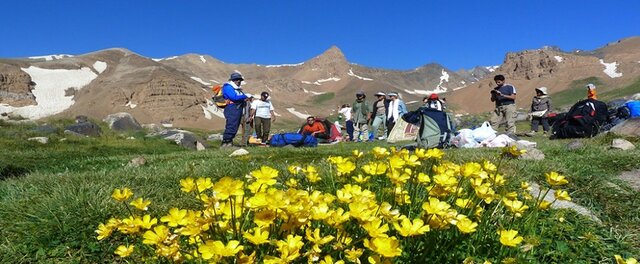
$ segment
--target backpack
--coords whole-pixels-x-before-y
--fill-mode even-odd
[[[408,122],[418,126],[419,128],[418,134],[416,139],[418,147],[425,148],[444,148],[450,146],[452,136],[451,135],[455,129],[450,117],[447,113],[430,108],[422,107],[417,110],[410,112],[402,116],[403,119]]]
[[[295,147],[316,147],[318,143],[317,139],[313,136],[294,133],[289,132],[289,133],[274,134],[271,138],[269,142],[270,146],[275,147],[283,147],[287,145],[291,145]]]
[[[213,94],[212,100],[217,107],[220,108],[225,108],[229,102],[229,101],[224,98],[223,95],[222,89],[223,85],[221,84],[219,84],[212,87]]]
[[[553,125],[552,133],[554,138],[572,138],[593,137],[599,132],[600,128],[606,124],[608,120],[608,114],[607,105],[603,102],[592,99],[587,99],[578,102],[572,106],[570,110],[556,121]]]

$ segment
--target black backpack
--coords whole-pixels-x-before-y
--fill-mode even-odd
[[[603,102],[592,99],[587,99],[578,102],[572,106],[570,110],[554,123],[552,133],[552,138],[579,138],[595,136],[599,131],[600,127],[604,126],[608,120],[608,112],[607,105]]]

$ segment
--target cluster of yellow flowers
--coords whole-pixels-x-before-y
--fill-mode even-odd
[[[190,208],[172,208],[159,219],[145,213],[151,202],[140,197],[126,204],[135,195],[127,188],[113,190],[112,198],[125,204],[131,215],[123,219],[113,218],[98,226],[97,232],[99,241],[114,235],[114,231],[139,238],[138,242],[119,246],[115,252],[119,257],[160,258],[175,262],[202,260],[213,262],[266,263],[286,263],[303,261],[326,263],[385,263],[399,257],[413,260],[415,251],[425,252],[432,244],[414,242],[429,236],[429,243],[440,243],[439,239],[470,239],[473,233],[482,233],[474,238],[487,243],[500,242],[494,247],[503,250],[516,250],[525,238],[514,227],[532,207],[543,210],[548,209],[552,203],[531,196],[529,183],[524,182],[512,190],[508,188],[506,176],[499,173],[499,166],[489,161],[458,164],[443,160],[444,152],[438,149],[418,149],[414,152],[376,147],[367,155],[356,149],[350,156],[332,156],[324,167],[290,165],[285,172],[266,166],[250,172],[245,178],[223,177],[214,182],[210,177],[180,179],[181,191],[189,194],[199,201],[198,206]],[[555,172],[546,173],[547,181],[551,186],[560,186],[568,183],[565,177]],[[517,156],[524,153],[514,148],[504,148],[501,157]],[[571,200],[566,191],[555,190],[555,198],[561,200]]]

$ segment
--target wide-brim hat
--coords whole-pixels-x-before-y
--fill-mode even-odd
[[[548,92],[546,87],[541,87],[537,88],[534,90],[539,91],[544,95],[548,95]]]
[[[388,92],[388,96],[393,96],[398,97],[398,94],[394,92],[390,92],[389,94]]]
[[[387,95],[383,92],[378,92],[374,95],[377,96],[385,96]]]

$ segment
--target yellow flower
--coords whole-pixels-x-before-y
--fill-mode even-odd
[[[422,163],[419,160],[418,156],[414,155],[405,154],[407,155],[403,155],[402,157],[406,164],[406,165],[416,167],[414,166],[418,166]]]
[[[161,244],[168,238],[169,234],[169,230],[166,226],[162,225],[157,225],[159,226],[154,227],[153,231],[150,230],[145,232],[143,236],[143,244],[156,245]]]
[[[126,257],[128,257],[134,250],[134,246],[132,245],[129,246],[121,245],[119,246],[118,246],[114,253],[118,255],[123,258]]]
[[[370,240],[365,238],[364,242],[364,246],[377,253],[385,257],[390,258],[402,255],[402,249],[400,248],[400,244],[396,237],[377,237]]]
[[[522,202],[523,201],[515,200],[510,200],[504,197],[502,201],[506,207],[517,217],[521,217],[522,215],[529,207]]]
[[[523,241],[523,237],[522,236],[518,236],[518,231],[514,230],[502,230],[497,232],[500,236],[500,243],[503,245],[510,247],[515,247]]]
[[[525,191],[530,191],[531,189],[530,184],[527,182],[521,182],[520,188]]]
[[[237,258],[237,263],[240,264],[252,264],[257,262],[255,262],[256,254],[255,250],[252,254],[248,255],[248,256],[243,253],[245,252],[240,252],[240,254]]]
[[[213,185],[213,189],[216,193],[217,198],[221,200],[225,200],[231,196],[243,196],[244,194],[243,182],[238,180],[233,179],[230,177],[224,177],[219,180]]]
[[[482,171],[482,167],[479,163],[473,162],[469,162],[460,167],[460,172],[463,177],[470,177],[478,174]]]
[[[164,216],[159,219],[163,222],[166,222],[170,227],[174,227],[181,226],[188,224],[188,220],[189,219],[185,218],[187,214],[187,210],[185,209],[171,208],[168,213],[170,213],[168,215]]]
[[[138,198],[129,204],[140,210],[144,211],[148,210],[148,205],[152,204],[150,203],[152,202],[148,200],[144,200],[143,198]]]
[[[405,237],[419,235],[423,234],[431,230],[430,229],[429,225],[425,225],[423,220],[419,219],[414,219],[413,222],[407,218],[403,218],[400,225],[397,223],[393,223],[394,228],[403,236]]]
[[[348,260],[355,263],[361,263],[359,259],[362,254],[364,253],[364,249],[358,249],[354,247],[353,248],[345,250],[345,256],[347,259]]]
[[[268,243],[269,241],[268,236],[269,238],[269,233],[270,232],[266,231],[263,232],[261,228],[257,227],[253,228],[253,235],[249,232],[245,232],[243,233],[243,237],[245,238],[251,243],[255,245],[259,245],[261,244]]]
[[[278,177],[279,171],[268,166],[261,166],[260,170],[255,170],[251,172],[251,174],[256,180],[258,182],[261,184],[269,185],[269,186],[273,185],[277,182],[276,178]]]
[[[151,216],[149,215],[145,215],[141,218],[137,217],[135,220],[137,225],[144,229],[149,229],[158,222],[156,218],[151,218]]]
[[[379,210],[380,214],[387,220],[390,221],[394,221],[399,219],[400,215],[400,213],[398,209],[393,209],[391,204],[388,203],[388,202],[384,202],[380,205]]]
[[[349,160],[347,160],[338,164],[337,165],[338,176],[344,175],[348,175],[349,174],[356,169],[355,163]]]
[[[355,182],[360,184],[367,183],[369,181],[370,177],[368,176],[365,177],[361,174],[356,175],[358,176],[353,176],[352,178]]]
[[[482,164],[483,169],[487,172],[489,173],[493,173],[496,172],[497,168],[497,166],[491,162],[487,160],[484,160]]]
[[[132,216],[129,217],[124,219],[123,218],[120,225],[118,225],[118,230],[123,233],[126,234],[134,234],[140,231],[139,221],[138,218],[135,218]]]
[[[457,206],[461,208],[467,209],[473,207],[473,205],[471,199],[469,199],[457,198],[455,202],[456,206]]]
[[[213,186],[213,184],[211,178],[207,178],[201,177],[196,180],[197,189],[200,193],[212,188]]]
[[[286,182],[287,187],[292,188],[294,188],[298,186],[298,181],[294,178],[289,178]]]
[[[386,163],[382,162],[371,162],[362,166],[362,170],[367,174],[372,175],[381,175],[385,173],[388,167]]]
[[[451,206],[447,203],[439,200],[439,199],[432,197],[430,197],[428,202],[423,203],[422,208],[429,214],[434,214],[443,216],[446,215],[450,207]]]
[[[382,224],[382,220],[380,219],[376,219],[374,220],[366,223],[361,226],[368,232],[369,236],[374,237],[387,237],[387,236],[386,232],[390,229],[389,228],[387,224]]]
[[[389,164],[391,169],[394,170],[402,169],[406,164],[405,160],[398,156],[393,156],[388,159],[389,160]]]
[[[353,150],[352,153],[352,154],[355,158],[359,158],[363,156],[365,154],[361,151],[356,149],[357,150]]]
[[[520,150],[516,147],[518,146],[512,145],[514,146],[510,146],[502,148],[502,156],[511,157],[518,157],[527,152],[524,149]]]
[[[100,224],[95,232],[96,233],[98,234],[97,239],[100,240],[104,239],[108,237],[112,234],[114,227],[103,224]]]
[[[287,252],[291,253],[293,252],[297,252],[304,246],[304,242],[302,242],[302,238],[301,236],[293,235],[289,234],[285,240],[280,240],[276,241],[276,245],[278,249],[278,251],[282,253]],[[292,254],[295,255],[297,254]]]
[[[545,176],[548,183],[552,186],[558,186],[563,185],[568,183],[568,180],[564,177],[566,176],[561,175],[556,172],[548,172],[550,173],[545,173]]]
[[[192,192],[196,190],[195,180],[193,178],[189,177],[180,180],[181,191],[189,193],[190,192]]]
[[[513,264],[517,263],[517,259],[512,257],[510,257],[503,259],[501,262],[501,264]]]
[[[291,174],[295,175],[299,173],[301,170],[302,172],[302,168],[298,166],[294,165],[291,165],[287,167],[287,169]]]
[[[616,264],[636,264],[639,262],[634,258],[629,258],[625,260],[619,255],[614,255],[615,261],[616,259]]]
[[[226,257],[235,256],[239,252],[244,249],[244,246],[240,245],[239,241],[234,240],[230,240],[226,246],[222,241],[216,241],[208,240],[203,244],[199,246],[198,251],[202,254],[202,258],[206,260],[213,258],[215,256],[219,256]]]
[[[478,224],[472,221],[466,216],[462,215],[458,215],[456,218],[456,226],[460,232],[464,233],[466,234],[475,232],[478,225]]]
[[[407,180],[411,178],[411,174],[399,169],[392,169],[387,172],[387,176],[394,184],[399,185],[403,184],[407,182]]]
[[[387,156],[391,153],[385,148],[379,147],[374,147],[372,150],[372,152],[376,158],[377,159],[379,159]]]
[[[314,220],[323,220],[329,217],[330,213],[328,205],[326,203],[323,203],[316,205],[311,208],[311,218]]]
[[[262,227],[269,226],[275,219],[276,215],[274,211],[270,210],[263,210],[256,213],[255,214],[254,219],[254,223],[260,227]]]
[[[332,241],[335,237],[330,235],[328,236],[322,237],[320,233],[320,229],[316,228],[312,232],[310,228],[309,228],[305,230],[307,240],[311,242],[316,245],[323,245]]]
[[[426,184],[431,182],[430,176],[424,173],[420,172],[417,177],[418,182],[423,183],[421,184]]]
[[[331,256],[330,255],[326,255],[323,260],[320,260],[319,264],[344,264],[344,261],[340,260],[338,260],[334,262]]]
[[[434,176],[433,177],[433,182],[437,184],[444,187],[451,186],[456,186],[458,183],[457,179],[447,174],[438,174]]]
[[[551,204],[550,202],[542,200],[539,204],[538,207],[539,208],[543,210],[546,210],[550,208]]]
[[[567,191],[563,190],[556,190],[555,193],[555,199],[559,200],[570,201],[571,201],[571,197],[569,195]]]
[[[129,188],[125,188],[121,189],[114,189],[113,193],[112,193],[111,197],[117,201],[123,202],[129,199],[133,194]]]
[[[321,178],[318,173],[316,168],[310,165],[308,165],[307,168],[302,169],[303,172],[305,172],[307,178],[311,183],[315,183],[321,180]]]

